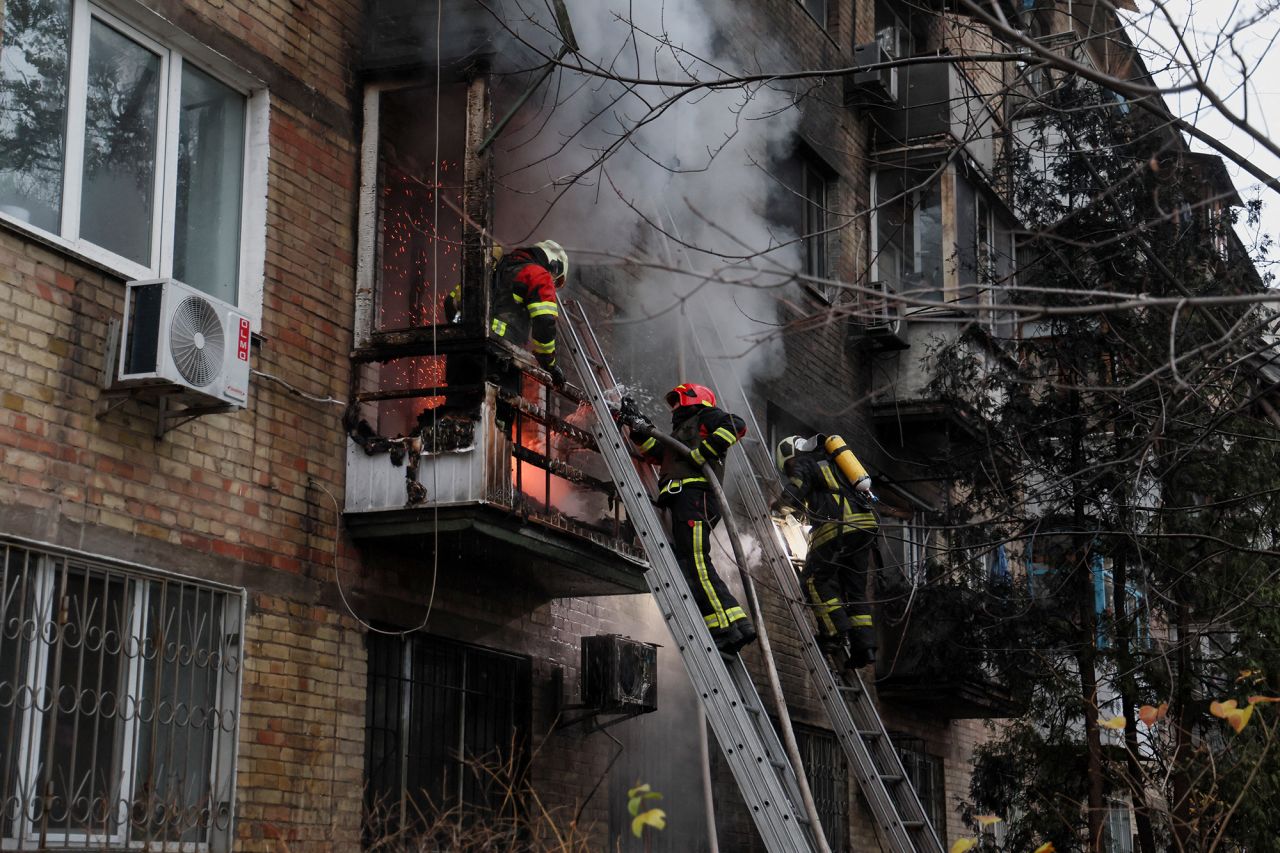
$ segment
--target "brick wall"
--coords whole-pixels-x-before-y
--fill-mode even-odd
[[[292,853],[355,848],[360,838],[364,764],[366,659],[362,633],[353,620],[326,608],[314,607],[267,595],[254,595],[251,600],[244,633],[244,665],[238,774],[237,849],[245,851],[288,851]]]

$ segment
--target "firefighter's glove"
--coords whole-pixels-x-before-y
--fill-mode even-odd
[[[551,378],[552,384],[557,388],[563,388],[566,382],[566,378],[564,372],[558,365],[553,364],[544,368]]]

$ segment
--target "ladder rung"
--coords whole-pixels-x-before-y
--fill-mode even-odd
[[[904,820],[902,823],[903,827],[909,830],[919,830],[925,827],[924,821],[911,820]]]
[[[840,692],[854,693],[855,694],[864,692],[863,691],[862,687],[858,685],[845,685],[837,684],[837,690]]]
[[[883,782],[896,784],[904,782],[904,776],[896,774],[881,774],[880,778]]]
[[[861,737],[868,740],[880,738],[884,736],[884,733],[878,730],[858,730],[857,734]]]

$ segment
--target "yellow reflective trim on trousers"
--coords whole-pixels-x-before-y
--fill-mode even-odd
[[[815,608],[817,620],[820,628],[825,635],[833,635],[837,633],[834,623],[830,618],[829,611],[821,607]],[[822,600],[811,577],[807,582],[810,600],[815,604],[823,604]]]
[[[709,579],[709,573],[703,550],[704,522],[698,521],[694,522],[693,537],[694,559],[699,581],[709,601],[718,620],[718,626],[723,628],[728,627],[729,623],[717,594]]]
[[[864,627],[868,628],[873,627],[872,615],[853,615],[851,619],[854,627]]]
[[[535,340],[532,343],[532,351],[536,354],[549,354],[554,352],[556,348],[556,343],[553,341],[546,343],[542,343]]]
[[[545,315],[558,316],[558,310],[556,302],[536,302],[528,304],[527,309],[530,317],[534,318]]]
[[[504,336],[507,329],[507,323],[499,319],[494,318],[491,323],[491,328],[493,332],[499,336]]]
[[[727,443],[731,445],[737,442],[738,438],[736,434],[726,428],[722,427],[715,430],[714,434],[724,439]]]

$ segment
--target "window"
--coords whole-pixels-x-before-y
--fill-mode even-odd
[[[827,0],[802,0],[805,9],[816,22],[825,29],[829,26],[828,19],[828,5]]]
[[[0,540],[0,603],[5,627],[0,636],[0,834],[5,847],[182,845],[182,849],[231,850],[243,594],[184,580],[150,576],[70,555],[41,552]]]
[[[260,219],[263,200],[246,191],[246,174],[262,172],[261,164],[249,164],[251,115],[265,108],[265,101],[210,75],[182,55],[86,0],[26,0],[6,3],[0,67],[0,216],[130,278],[171,276],[255,314],[260,310],[260,284],[247,279],[262,248],[245,246],[246,221]]]
[[[1135,846],[1129,805],[1121,801],[1113,800],[1106,812],[1106,821],[1103,828],[1103,849],[1108,853],[1133,853]]]
[[[877,0],[875,7],[875,36],[883,51],[892,59],[900,59],[915,55],[915,42],[912,32],[896,8],[887,0]]]
[[[941,302],[944,292],[944,256],[942,242],[942,204],[939,182],[931,179],[932,169],[883,169],[873,173],[873,211],[875,242],[873,260],[876,280],[885,282],[901,295]]]
[[[527,658],[480,648],[432,636],[414,635],[406,637],[370,634],[366,745],[366,829],[369,841],[421,828],[420,820],[465,804],[471,814],[514,805],[504,799],[503,772],[518,778],[527,765],[531,704],[531,665]],[[500,769],[497,779],[482,768]]]
[[[797,726],[795,732],[798,746],[817,810],[829,845],[834,853],[845,850],[848,772],[843,752],[832,733]]]
[[[943,759],[925,752],[925,743],[919,738],[890,733],[890,738],[898,753],[908,779],[914,788],[930,824],[943,836],[946,819]]]
[[[835,200],[835,181],[830,171],[813,156],[800,155],[800,168],[802,205],[800,226],[803,244],[805,275],[818,279],[830,279],[834,271],[834,249],[836,245],[832,207]],[[839,289],[820,281],[812,283],[816,291],[828,302],[834,301],[839,295]]]
[[[898,568],[906,579],[913,584],[922,582],[926,579],[929,530],[922,520],[915,518],[908,520],[886,519],[882,521],[885,539],[894,565],[886,568]]]

